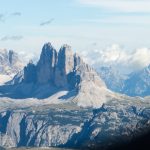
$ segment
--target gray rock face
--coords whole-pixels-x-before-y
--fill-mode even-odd
[[[83,136],[79,136],[80,138],[77,137],[77,144],[80,148],[81,147],[83,146],[87,148],[90,147],[97,149],[97,145],[99,149],[105,149],[112,148],[112,145],[127,143],[134,139],[135,139],[143,134],[145,134],[149,131],[150,121],[150,117],[149,119],[144,116],[143,113],[146,110],[140,108],[142,107],[129,105],[124,106],[119,101],[118,105],[117,102],[113,101],[113,105],[112,103],[104,105],[104,107],[99,108],[101,109],[94,110],[92,118],[83,125],[82,131],[78,134]]]
[[[150,104],[148,101],[144,103],[140,100],[133,100],[135,101],[127,100],[113,100],[105,104],[101,107],[97,109],[85,108],[81,108],[74,105],[67,104],[61,105],[41,105],[37,106],[32,103],[30,107],[23,106],[19,107],[14,103],[7,101],[8,105],[1,110],[0,111],[0,146],[9,147],[20,147],[24,146],[47,147],[51,146],[68,147],[72,148],[75,147],[85,148],[92,147],[100,144],[102,148],[106,148],[113,144],[124,142],[128,142],[140,135],[147,132],[150,128]],[[1,100],[0,105],[6,105],[6,101],[3,103]]]
[[[41,54],[40,59],[36,67],[37,67],[37,82],[41,84],[43,84],[54,80],[54,73],[57,60],[57,53],[55,49],[54,49],[50,43],[48,43],[44,45],[42,49],[42,53]]]
[[[79,84],[84,81],[88,82],[90,81],[97,85],[101,87],[101,86],[105,87],[105,86],[104,82],[100,79],[95,71],[88,65],[84,63],[82,59],[78,55],[73,53],[70,46],[66,45],[62,46],[58,53],[58,55],[56,51],[49,42],[43,46],[43,47],[39,62],[36,66],[30,63],[24,70],[24,82],[27,83],[35,81],[40,84],[45,84],[49,83],[58,88],[65,89],[72,89],[79,88]]]
[[[72,51],[70,46],[66,45],[62,46],[59,52],[57,53],[50,43],[46,43],[43,47],[40,58],[37,64],[35,65],[31,62],[25,67],[23,73],[18,73],[11,82],[9,82],[7,86],[0,87],[0,91],[5,94],[1,97],[7,97],[21,99],[30,98],[38,98],[42,99],[49,98],[53,101],[59,101],[63,100],[68,101],[73,101],[77,104],[84,107],[98,107],[102,105],[107,99],[107,97],[112,97],[116,96],[107,89],[105,84],[98,75],[97,72],[82,60],[81,57]],[[65,94],[54,99],[52,96],[56,97],[54,95],[60,94],[59,91]]]
[[[31,62],[26,66],[28,67],[24,67],[24,82],[29,83],[33,82],[34,84],[37,80],[37,73],[36,66]]]
[[[83,62],[83,61],[76,53],[74,56],[75,64],[75,66],[74,66],[76,74],[80,76],[80,80],[81,82],[85,81],[89,81],[87,82],[91,81],[95,84],[100,87],[106,87],[105,83],[103,81],[98,75],[96,71],[87,64]]]
[[[87,116],[82,115],[84,116],[81,119],[80,112],[76,112],[76,110],[72,110],[72,113],[68,112],[70,111],[53,108],[46,110],[47,108],[46,109],[40,108],[44,113],[40,112],[39,114],[35,115],[35,114],[37,110],[28,112],[20,110],[14,112],[10,112],[10,116],[8,117],[6,127],[6,131],[1,134],[1,131],[0,134],[2,137],[0,140],[0,145],[3,146],[8,147],[29,146],[34,146],[38,147],[44,146],[42,147],[56,146],[63,145],[68,142],[68,141],[74,134],[78,133],[81,129],[80,124],[82,119],[84,119],[88,118],[88,114]],[[70,122],[67,121],[70,116],[71,115],[72,117],[72,121]],[[0,119],[4,119],[3,118],[1,114]],[[88,113],[87,110],[84,112],[82,113]],[[72,116],[76,114],[78,116]],[[5,115],[3,117],[5,117],[6,113]]]
[[[70,46],[66,45],[65,45],[63,46],[62,46],[58,54],[58,60],[56,68],[55,77],[55,85],[58,87],[68,87],[68,82],[67,77],[69,73],[73,72],[74,66],[74,60],[73,51],[72,51]]]

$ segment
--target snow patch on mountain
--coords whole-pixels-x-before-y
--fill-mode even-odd
[[[17,53],[12,50],[9,50],[9,51],[5,49],[0,49],[0,73],[1,79],[0,83],[3,84],[13,78],[13,76],[17,73],[22,69],[23,69],[23,65],[24,67],[23,63],[19,57]]]

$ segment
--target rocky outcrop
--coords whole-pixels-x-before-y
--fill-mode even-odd
[[[36,67],[37,67],[37,82],[41,84],[47,83],[49,82],[53,82],[54,78],[54,74],[57,60],[57,53],[55,49],[54,49],[50,43],[48,43],[43,46],[40,58]]]
[[[16,54],[13,50],[9,50],[8,54],[8,58],[10,65],[12,65],[16,63],[18,58],[17,52]]]
[[[128,142],[143,134],[147,133],[150,129],[150,104],[148,101],[145,103],[138,99],[130,100],[120,100],[113,100],[110,102],[103,105],[99,109],[83,108],[78,107],[72,104],[54,105],[48,105],[43,104],[39,105],[31,103],[28,104],[28,107],[24,105],[24,102],[20,103],[20,104],[14,100],[15,101],[0,101],[0,106],[4,106],[0,111],[0,146],[7,147],[62,147],[79,148],[83,148],[87,149],[91,147],[96,148],[97,145],[101,147],[101,149],[106,148],[115,144]]]
[[[79,84],[84,81],[90,82],[88,81],[90,81],[97,85],[98,86],[105,86],[104,82],[99,78],[97,74],[89,65],[85,64],[81,58],[76,54],[72,51],[71,47],[67,45],[63,45],[60,49],[58,53],[56,51],[52,46],[50,43],[47,43],[43,46],[40,58],[36,66],[30,63],[25,67],[24,72],[24,82],[27,83],[35,81],[39,84],[45,84],[49,83],[59,88],[68,89],[73,89],[78,87],[79,89]]]
[[[81,129],[80,125],[81,121],[80,122],[81,117],[77,118],[77,121],[75,116],[71,118],[75,120],[71,122],[75,124],[71,124],[66,121],[70,114],[69,115],[66,111],[60,112],[55,109],[48,111],[52,114],[43,114],[35,115],[32,111],[29,113],[23,111],[19,112],[11,112],[11,113],[7,121],[6,128],[7,126],[6,131],[2,133],[0,131],[0,146],[9,147],[18,147],[27,146],[34,147],[32,146],[39,147],[44,147],[55,146],[64,145],[74,134],[78,133]],[[71,115],[75,114],[75,113],[74,109]],[[63,120],[62,121],[62,116],[64,116]],[[76,115],[78,115],[81,113],[79,112],[80,113]],[[1,115],[0,118],[1,120]],[[88,117],[87,115],[86,118]],[[1,130],[1,125],[0,128]]]
[[[62,46],[58,54],[58,60],[56,68],[55,77],[55,85],[58,87],[68,87],[69,82],[68,77],[68,76],[72,71],[73,73],[74,67],[74,56],[73,51],[72,51],[70,46],[66,45]]]
[[[81,57],[77,54],[72,51],[71,47],[67,45],[63,45],[60,49],[58,53],[57,52],[50,43],[46,43],[43,47],[39,61],[36,65],[31,62],[24,68],[24,72],[22,74],[21,72],[16,75],[12,81],[7,84],[11,84],[11,86],[6,87],[0,87],[0,90],[6,93],[3,97],[8,96],[7,93],[9,93],[11,98],[29,98],[33,97],[38,98],[43,98],[41,99],[47,98],[57,93],[67,91],[67,94],[63,95],[59,97],[57,95],[58,101],[64,100],[67,101],[72,101],[77,104],[81,106],[88,107],[100,107],[107,99],[108,96],[113,98],[114,94],[107,89],[105,84],[98,75],[96,71],[83,61]],[[56,99],[52,98],[52,101],[57,101]]]
[[[34,84],[37,80],[37,69],[35,65],[31,62],[30,61],[26,67],[24,67],[24,82],[29,83],[33,82]]]

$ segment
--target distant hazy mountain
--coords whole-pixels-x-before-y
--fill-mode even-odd
[[[0,82],[1,84],[4,83],[4,82],[9,80],[17,73],[22,69],[23,69],[23,63],[19,57],[17,53],[12,50],[9,50],[9,51],[5,49],[0,49]]]
[[[131,74],[127,75],[123,75],[114,68],[110,67],[101,67],[98,69],[96,70],[98,71],[100,76],[105,82],[108,88],[109,89],[116,92],[124,94],[131,96],[142,96],[142,97],[150,95],[150,64],[149,66],[139,71],[133,72]]]
[[[129,76],[130,77],[126,80],[125,80],[124,84],[124,88],[122,89],[122,93],[124,93],[131,96],[146,96],[150,95],[150,64],[149,66],[139,71],[131,73]]]
[[[121,92],[124,86],[124,81],[126,80],[127,76],[121,74],[119,71],[112,67],[110,66],[108,67],[104,66],[106,67],[101,67],[97,69],[98,72],[100,76],[105,82],[108,88],[113,91],[117,92]]]
[[[12,50],[7,51],[5,48],[4,50],[0,50],[0,74],[4,74],[8,75],[15,74],[22,69],[23,65],[23,63],[19,57],[17,53]]]

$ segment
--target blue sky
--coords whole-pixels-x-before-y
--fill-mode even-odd
[[[150,47],[150,0],[0,0],[0,48],[15,49],[13,50],[19,51],[34,52],[39,53],[43,44],[49,41],[58,49],[61,45],[67,43],[71,45],[75,51],[79,51],[96,49],[101,49],[109,45],[118,44],[130,50],[140,47]]]

